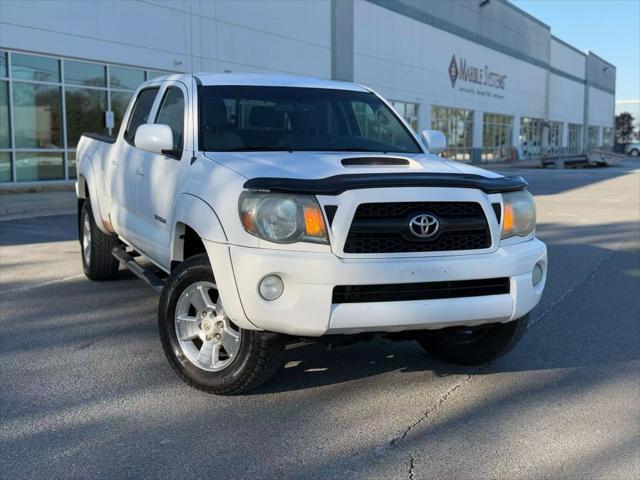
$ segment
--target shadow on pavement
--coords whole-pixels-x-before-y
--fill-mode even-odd
[[[0,246],[7,246],[16,245],[66,241],[78,239],[77,221],[76,215],[58,215],[20,219],[4,221],[0,221]]]

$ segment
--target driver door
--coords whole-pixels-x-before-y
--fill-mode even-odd
[[[169,125],[173,135],[172,151],[164,154],[149,153],[142,160],[142,168],[145,173],[139,185],[138,197],[147,252],[149,257],[162,267],[170,267],[170,250],[173,210],[182,180],[192,155],[192,143],[186,134],[186,127],[189,116],[189,103],[186,86],[179,82],[173,82],[165,85],[160,93],[160,99],[155,118],[148,123]]]

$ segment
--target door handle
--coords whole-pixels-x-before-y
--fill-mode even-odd
[[[138,167],[137,169],[136,167],[135,174],[138,176],[143,177],[144,175],[144,170],[140,167]]]

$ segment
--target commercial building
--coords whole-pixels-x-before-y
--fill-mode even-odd
[[[165,72],[242,72],[287,73],[353,81],[365,84],[389,99],[415,129],[437,128],[446,132],[450,147],[448,156],[464,161],[482,163],[539,155],[543,151],[580,151],[584,148],[613,144],[616,67],[591,52],[584,53],[552,35],[551,28],[505,0],[284,0],[68,1],[34,1],[0,2],[0,184],[72,180],[75,175],[75,148],[81,131],[113,132],[118,126],[125,108],[139,82]]]

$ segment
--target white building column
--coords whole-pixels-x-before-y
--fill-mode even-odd
[[[479,110],[474,110],[473,117],[472,140],[472,148],[473,148],[471,160],[474,163],[482,163],[481,154],[483,143],[483,111]]]
[[[512,146],[517,148],[519,157],[521,157],[522,153],[520,142],[520,115],[513,115],[512,134]]]
[[[569,122],[564,122],[562,123],[561,142],[561,147],[565,148],[568,147],[568,140]]]
[[[483,140],[482,136],[483,132],[483,111],[478,110],[474,110],[473,122],[472,143],[472,148],[481,148],[482,146]]]

